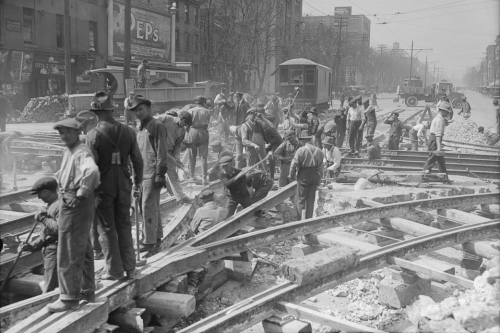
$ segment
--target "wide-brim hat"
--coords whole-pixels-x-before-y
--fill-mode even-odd
[[[324,144],[334,145],[335,143],[335,138],[333,137],[327,137],[329,136],[325,137],[322,141],[323,145]]]
[[[450,103],[446,102],[443,102],[439,104],[438,109],[441,110],[448,112],[451,107]]]
[[[148,106],[151,106],[151,101],[147,99],[146,99],[141,95],[136,95],[133,100],[129,108],[129,110],[134,111],[139,105],[144,104]]]
[[[298,139],[303,140],[307,140],[305,139],[310,140],[311,140],[315,137],[311,136],[302,136]]]
[[[112,102],[110,97],[107,93],[103,91],[100,91],[95,94],[91,103],[90,111],[111,111],[115,109],[115,107]]]

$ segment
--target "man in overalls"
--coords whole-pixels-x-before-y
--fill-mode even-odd
[[[203,178],[202,183],[204,186],[209,184],[207,177],[207,169],[208,149],[209,139],[208,126],[210,122],[210,111],[205,108],[206,100],[204,96],[198,96],[194,98],[195,107],[189,110],[192,117],[192,123],[187,136],[187,142],[191,145],[188,149],[191,176],[195,181],[195,174],[196,160],[198,153],[202,160],[201,169]]]
[[[241,133],[242,143],[246,149],[247,157],[247,166],[251,166],[254,165],[264,158],[265,154],[265,145],[264,140],[260,131],[260,126],[254,122],[257,116],[257,108],[251,108],[247,110],[248,117],[246,122],[242,124],[240,129]],[[267,170],[263,164],[262,169]]]
[[[296,152],[292,161],[289,177],[292,182],[297,178],[298,194],[298,198],[297,207],[298,215],[300,217],[305,206],[305,218],[307,219],[312,218],[313,214],[315,198],[317,187],[320,183],[324,167],[324,155],[320,148],[317,147],[311,143],[313,138],[312,136],[303,136],[300,139],[304,146],[299,148]]]
[[[90,230],[94,217],[95,208],[94,193],[100,182],[100,176],[98,168],[94,161],[93,155],[89,147],[82,143],[78,138],[81,130],[79,121],[72,119],[65,119],[55,124],[53,128],[58,130],[61,139],[67,147],[64,152],[60,170],[54,176],[58,180],[60,196],[60,208],[58,224],[59,229],[57,259],[57,266],[59,282],[60,296],[56,302],[47,305],[47,311],[52,312],[61,312],[77,308],[82,296],[91,302],[95,300],[95,284],[94,261]]]
[[[142,238],[142,242],[139,246],[141,252],[149,252],[148,256],[154,253],[156,245],[161,242],[163,235],[163,231],[159,205],[161,188],[165,186],[167,167],[169,156],[167,150],[167,135],[165,127],[161,121],[152,117],[151,101],[136,96],[130,109],[136,112],[136,116],[140,121],[140,125],[138,129],[137,136],[138,145],[143,159],[144,165],[142,188],[143,233]]]
[[[114,107],[105,92],[99,92],[94,96],[95,102],[92,110],[97,114],[99,124],[87,134],[87,143],[93,153],[95,161],[99,168],[101,177],[96,200],[97,206],[97,223],[99,234],[99,241],[101,245],[106,263],[107,273],[100,278],[106,280],[118,280],[122,278],[125,271],[128,278],[134,278],[136,262],[132,236],[132,226],[130,215],[132,184],[128,162],[130,157],[134,171],[134,195],[138,196],[143,174],[143,159],[137,143],[136,134],[133,129],[116,121],[113,116]]]
[[[281,162],[280,167],[279,187],[284,187],[292,182],[289,178],[291,163],[294,156],[298,148],[302,147],[302,145],[297,139],[296,134],[294,129],[289,129],[285,134],[285,141],[281,144],[277,148],[274,153],[274,157],[276,160]]]

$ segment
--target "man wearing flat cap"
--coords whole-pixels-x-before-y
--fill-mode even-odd
[[[439,114],[433,119],[429,130],[430,134],[428,143],[428,147],[429,155],[425,165],[423,169],[426,174],[429,174],[436,163],[438,163],[439,168],[439,172],[447,174],[447,171],[445,163],[444,153],[442,149],[443,145],[442,140],[444,135],[446,123],[446,118],[449,112],[449,108],[451,107],[450,103],[444,102],[438,106]]]
[[[241,130],[242,143],[246,150],[247,158],[247,166],[251,166],[254,165],[264,158],[265,154],[265,142],[263,138],[262,131],[260,124],[256,123],[257,113],[257,108],[251,108],[247,110],[248,116],[246,122],[241,125]],[[266,166],[267,165],[263,164],[261,169],[266,170]]]
[[[44,258],[44,279],[43,294],[53,290],[59,286],[57,272],[57,254],[58,232],[59,204],[57,189],[58,187],[57,180],[52,177],[44,177],[36,181],[29,194],[35,195],[47,204],[46,210],[35,213],[35,220],[42,225],[39,238],[26,244],[21,244],[20,247],[24,251],[36,252],[41,250]]]
[[[367,135],[374,135],[376,130],[377,124],[376,110],[374,106],[370,105],[370,99],[366,96],[363,100],[363,104],[366,127],[367,127]]]
[[[316,146],[321,149],[322,147],[321,142],[321,133],[318,133],[320,124],[320,122],[318,118],[318,112],[316,107],[312,107],[308,112],[308,132],[309,136],[313,136],[313,141]],[[318,134],[319,134],[320,138],[318,140],[317,137]]]
[[[349,103],[350,106],[347,117],[347,127],[349,131],[349,146],[351,154],[359,153],[361,143],[359,139],[359,132],[363,133],[364,117],[363,112],[358,105],[358,97],[361,98],[361,95],[352,99]]]
[[[392,114],[387,117],[384,121],[384,124],[391,124],[390,135],[388,142],[388,149],[391,150],[399,150],[399,144],[403,135],[404,127],[403,122],[399,120],[399,113],[397,112],[392,112]]]
[[[143,176],[143,159],[137,141],[137,136],[134,129],[115,120],[113,116],[113,105],[105,92],[97,92],[93,98],[98,102],[93,104],[92,110],[98,116],[99,124],[87,134],[87,143],[93,153],[95,161],[99,168],[101,177],[96,199],[97,207],[97,229],[99,233],[99,240],[106,264],[107,272],[101,278],[105,280],[120,280],[125,272],[129,278],[135,277],[136,261],[132,236],[132,225],[130,217],[131,197],[132,189],[138,198]],[[134,172],[133,184],[132,185],[129,163],[129,158]]]
[[[53,128],[57,130],[66,147],[63,154],[61,167],[55,175],[59,185],[60,201],[60,208],[58,223],[59,230],[57,256],[58,277],[60,293],[59,300],[46,306],[49,312],[60,312],[76,308],[83,294],[90,300],[94,299],[95,283],[93,249],[90,234],[90,230],[94,219],[95,207],[94,193],[100,184],[100,176],[98,167],[95,162],[91,149],[79,140],[80,124],[76,119],[66,119],[56,123]]]
[[[200,193],[198,197],[203,201],[203,206],[197,209],[193,217],[192,221],[190,225],[191,229],[195,235],[211,228],[219,223],[224,220],[226,216],[225,216],[223,208],[218,206],[214,201],[214,192],[211,190],[205,190]]]
[[[198,96],[193,100],[196,106],[188,111],[192,117],[192,123],[190,127],[185,140],[189,145],[188,151],[190,166],[190,173],[193,180],[196,180],[195,175],[195,170],[197,157],[199,156],[201,160],[202,182],[204,186],[208,185],[207,173],[208,169],[207,163],[208,157],[208,147],[209,139],[208,126],[210,122],[210,112],[206,107],[206,100],[204,96]]]
[[[297,140],[296,133],[294,129],[288,129],[285,134],[285,141],[279,145],[275,151],[273,156],[275,160],[280,161],[280,166],[279,187],[284,187],[292,181],[289,178],[290,169],[292,160],[298,148],[302,147],[302,144]],[[292,198],[292,202],[294,201]]]
[[[214,153],[218,154],[216,163],[215,164],[212,168],[208,170],[209,179],[210,181],[214,181],[218,179],[218,175],[221,170],[220,167],[219,162],[218,162],[222,157],[227,156],[231,157],[233,156],[232,152],[226,149],[218,139],[210,143],[211,148]]]
[[[167,135],[167,150],[169,157],[167,160],[167,175],[170,181],[167,184],[167,188],[170,193],[176,196],[176,201],[183,203],[188,203],[190,200],[183,191],[178,175],[177,170],[178,168],[182,169],[185,167],[181,161],[181,152],[182,144],[185,138],[186,128],[192,124],[192,116],[188,111],[182,110],[179,115],[173,116],[167,113],[169,112],[154,117],[163,123],[165,127]],[[173,186],[173,190],[170,186],[169,183]]]
[[[381,159],[381,149],[378,143],[373,141],[373,135],[368,135],[366,136],[367,142],[367,151],[368,159],[370,160]]]
[[[235,125],[241,125],[244,123],[247,116],[247,110],[250,109],[250,104],[249,106],[248,102],[243,99],[243,93],[241,92],[236,92],[234,96],[234,101],[235,103],[234,108],[235,118],[236,120]]]
[[[161,121],[153,118],[151,106],[151,101],[147,100],[142,97],[136,96],[130,109],[135,112],[140,124],[138,128],[137,137],[138,145],[144,162],[143,177],[141,186],[143,219],[142,242],[139,246],[141,252],[148,252],[147,256],[153,255],[156,251],[156,245],[160,243],[163,237],[163,229],[159,205],[161,188],[165,186],[166,180],[165,175],[167,171],[168,160],[169,156],[167,149],[168,145],[167,140],[167,135],[165,127]]]

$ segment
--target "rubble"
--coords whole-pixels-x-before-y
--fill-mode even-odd
[[[473,144],[487,145],[487,141],[482,134],[478,132],[478,126],[473,120],[463,118],[459,118],[447,126],[444,136],[444,140],[452,140],[470,143]]]
[[[22,114],[23,118],[31,120],[35,122],[53,122],[58,121],[64,114],[67,107],[68,109],[68,95],[64,94],[62,95],[57,95],[34,98],[30,100],[24,109]]]

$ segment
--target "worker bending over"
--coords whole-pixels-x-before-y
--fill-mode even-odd
[[[225,219],[225,216],[222,208],[216,205],[214,201],[214,192],[211,190],[204,190],[199,194],[199,198],[203,201],[203,206],[197,209],[192,220],[190,225],[191,229],[195,235],[211,228],[219,223]]]
[[[327,172],[326,171],[327,178],[336,178],[340,175],[341,169],[341,164],[342,158],[340,150],[336,147],[335,142],[335,137],[325,137],[323,140],[323,153],[325,158],[324,163],[325,163]]]
[[[419,143],[423,145],[423,142],[428,143],[427,134],[427,130],[430,126],[430,123],[426,124],[420,123],[412,127],[412,128],[409,133],[409,137],[411,141],[412,150],[414,151],[418,151],[418,149]]]
[[[486,140],[488,145],[493,146],[500,141],[500,135],[489,130],[485,130],[483,126],[481,126],[478,128],[478,132],[483,134],[483,135]]]
[[[367,140],[367,151],[368,159],[371,160],[377,159],[381,159],[381,149],[378,143],[373,141],[373,135],[368,135],[365,137]]]
[[[212,168],[208,170],[209,179],[210,181],[214,181],[218,179],[218,175],[221,170],[218,160],[219,161],[222,157],[227,156],[231,157],[233,156],[232,152],[231,152],[225,148],[219,140],[214,141],[209,144],[211,148],[214,153],[218,154],[217,157],[215,165]]]
[[[470,104],[467,100],[467,98],[466,96],[462,96],[461,98],[462,102],[461,109],[459,113],[457,114],[459,115],[463,113],[463,117],[466,119],[470,117],[471,115],[471,108]]]

